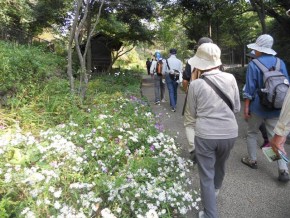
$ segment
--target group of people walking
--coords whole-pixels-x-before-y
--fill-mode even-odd
[[[160,104],[160,101],[165,103],[165,83],[167,87],[169,95],[170,106],[173,112],[176,112],[177,96],[177,90],[179,81],[179,77],[182,77],[182,72],[183,66],[181,61],[176,56],[177,50],[173,48],[169,51],[169,59],[163,59],[159,51],[154,54],[155,60],[152,61],[150,69],[150,74],[154,80],[155,96],[155,104]]]
[[[198,217],[213,218],[218,217],[216,201],[224,179],[226,162],[238,136],[238,126],[235,115],[241,108],[239,89],[234,75],[224,72],[222,66],[220,49],[209,37],[202,37],[197,44],[197,49],[194,56],[187,61],[181,80],[177,81],[171,77],[175,70],[182,72],[182,62],[176,57],[177,49],[170,49],[170,57],[164,61],[159,53],[155,53],[155,61],[151,63],[150,74],[154,78],[155,90],[155,103],[159,104],[161,99],[164,99],[164,92],[161,91],[166,82],[169,94],[170,104],[172,111],[176,112],[177,91],[178,83],[182,82],[186,95],[184,113],[184,121],[185,131],[188,141],[188,150],[193,161],[197,163],[200,180],[201,196],[204,209],[199,212]],[[257,38],[255,42],[247,46],[254,54],[253,60],[249,62],[246,72],[246,83],[243,90],[244,108],[244,118],[248,124],[247,135],[247,147],[248,155],[242,158],[241,162],[252,169],[258,169],[257,154],[257,144],[260,125],[265,124],[267,135],[274,152],[279,155],[278,151],[285,153],[284,144],[290,131],[290,89],[286,90],[284,103],[282,108],[269,108],[262,104],[260,92],[264,88],[264,73],[257,61],[270,71],[279,71],[284,78],[285,85],[289,87],[289,79],[285,63],[281,59],[276,57],[276,53],[272,48],[274,42],[272,36],[264,34]],[[289,171],[285,159],[281,158],[277,161],[278,171],[278,181],[283,182],[289,182]],[[161,76],[157,74],[156,68],[160,59],[163,63]],[[279,70],[276,64],[279,61]]]

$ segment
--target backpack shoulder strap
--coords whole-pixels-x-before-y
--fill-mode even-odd
[[[269,71],[269,69],[257,59],[253,59],[252,61],[254,62],[263,73]]]
[[[257,59],[253,59],[252,61],[258,66],[260,70],[262,70],[263,73],[267,71],[269,71],[269,70],[262,62]],[[275,70],[280,71],[281,65],[281,60],[278,58],[276,58]]]
[[[281,60],[278,58],[276,58],[276,61],[275,70],[280,71],[281,65]]]

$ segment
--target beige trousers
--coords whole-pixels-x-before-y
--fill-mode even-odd
[[[188,104],[186,104],[184,114],[184,123],[185,131],[188,142],[188,148],[187,148],[189,152],[191,152],[195,150],[194,137],[195,139],[195,126],[196,122],[195,118],[192,117],[189,110]]]

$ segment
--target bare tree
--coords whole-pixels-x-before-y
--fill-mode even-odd
[[[81,0],[77,1],[77,4],[75,4],[74,14],[74,18],[72,26],[70,30],[70,33],[68,47],[68,61],[67,70],[67,74],[69,78],[71,91],[72,95],[74,92],[74,79],[72,69],[72,50],[74,38],[75,33],[78,21],[79,14],[81,6]]]
[[[86,62],[86,57],[90,44],[90,40],[95,30],[100,18],[102,6],[103,6],[104,0],[101,0],[101,2],[95,23],[89,28],[88,32],[84,51],[82,52],[80,45],[80,41],[81,39],[80,34],[83,30],[85,26],[85,22],[87,22],[89,8],[96,1],[92,0],[76,0],[75,5],[74,18],[70,34],[70,38],[68,50],[68,70],[67,72],[70,80],[71,90],[74,93],[74,81],[72,73],[72,46],[74,42],[80,64],[80,70],[79,68],[80,76],[80,82],[79,95],[84,99],[87,89],[89,79],[88,74],[90,69],[87,69]],[[82,11],[82,16],[79,15]]]

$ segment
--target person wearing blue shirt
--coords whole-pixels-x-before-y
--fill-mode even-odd
[[[261,105],[258,93],[257,91],[263,87],[263,73],[255,63],[252,60],[248,65],[246,75],[246,82],[245,89],[243,93],[243,98],[245,99],[244,112],[244,117],[248,124],[247,137],[247,144],[248,156],[241,159],[242,163],[254,169],[258,169],[257,160],[257,138],[259,131],[259,127],[263,121],[265,122],[267,133],[270,139],[274,136],[274,128],[278,121],[279,116],[281,110],[277,109],[269,109]],[[273,42],[273,38],[267,34],[263,34],[257,38],[256,42],[250,44],[246,46],[255,51],[255,54],[258,60],[269,69],[276,65],[277,58],[275,57],[276,53],[272,48]],[[278,178],[279,181],[285,182],[289,181],[289,173],[288,168],[286,163],[282,158],[276,162],[278,162],[278,169],[279,173]],[[280,71],[284,74],[289,81],[287,70],[284,62],[281,59],[281,67]]]

